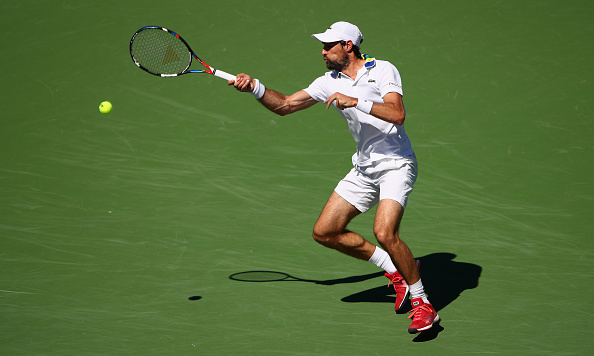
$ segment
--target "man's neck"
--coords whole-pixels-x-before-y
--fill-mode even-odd
[[[365,59],[358,58],[354,57],[350,62],[350,64],[340,72],[348,76],[352,79],[355,80],[357,76],[358,71],[363,67],[365,63]]]

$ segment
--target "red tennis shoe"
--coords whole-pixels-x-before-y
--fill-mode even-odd
[[[391,274],[387,273],[383,274],[390,280],[388,283],[388,288],[392,284],[396,294],[395,311],[397,311],[401,309],[405,302],[409,297],[409,292],[410,288],[406,282],[398,271]],[[421,267],[420,266],[420,260],[416,260],[417,268]]]
[[[440,319],[438,315],[433,307],[430,303],[424,303],[422,298],[416,298],[411,301],[413,309],[410,313],[412,314],[408,318],[413,320],[411,325],[408,330],[409,334],[414,334],[422,331],[430,329],[434,323],[438,322]]]
[[[385,276],[390,280],[388,283],[388,288],[392,284],[396,294],[395,311],[397,311],[404,305],[404,301],[408,299],[409,295],[409,286],[403,278],[398,271],[391,274],[385,273]]]

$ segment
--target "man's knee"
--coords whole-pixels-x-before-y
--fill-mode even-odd
[[[323,227],[318,224],[316,224],[313,229],[312,236],[315,241],[321,244],[326,245],[332,238],[336,234],[331,233],[328,229]]]
[[[390,245],[399,242],[399,238],[397,233],[395,233],[392,231],[384,229],[374,229],[374,234],[379,244],[382,246]]]

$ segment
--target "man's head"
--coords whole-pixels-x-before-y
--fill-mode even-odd
[[[328,29],[324,33],[314,34],[311,37],[322,42],[324,46],[322,52],[326,65],[328,69],[341,71],[348,66],[353,58],[362,58],[360,52],[359,47],[363,40],[363,36],[356,26],[347,22],[336,22]]]

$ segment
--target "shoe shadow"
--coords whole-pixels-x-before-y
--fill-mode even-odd
[[[441,321],[438,321],[433,325],[431,329],[424,331],[421,332],[411,341],[416,342],[425,342],[433,340],[437,338],[438,334],[444,330],[444,328],[440,325]]]

